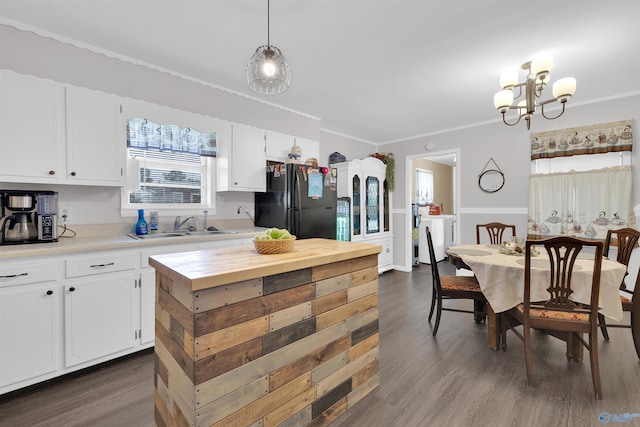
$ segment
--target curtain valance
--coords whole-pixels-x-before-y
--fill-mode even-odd
[[[587,154],[596,154],[609,152],[632,151],[632,120],[624,120],[615,122],[551,131],[532,133],[530,138],[531,146],[531,160]]]
[[[152,122],[144,118],[135,118],[128,121],[128,131],[127,146],[133,148],[162,151],[168,151],[193,154],[204,156],[215,157],[217,152],[216,139],[216,132],[204,133],[191,128],[183,128],[176,125],[163,125]]]

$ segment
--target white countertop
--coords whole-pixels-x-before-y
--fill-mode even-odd
[[[59,238],[58,242],[54,242],[12,245],[0,245],[0,259],[55,255],[59,254],[116,249],[130,249],[161,245],[202,242],[207,241],[220,241],[236,239],[251,238],[257,234],[264,232],[264,228],[255,227],[246,229],[224,229],[233,232],[228,234],[194,235],[179,236],[144,240],[137,240],[125,234],[105,235],[90,236],[86,237]]]

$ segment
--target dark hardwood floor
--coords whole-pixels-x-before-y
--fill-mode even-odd
[[[537,385],[527,386],[522,343],[510,334],[508,352],[487,350],[485,325],[476,325],[471,315],[444,311],[437,339],[431,336],[431,327],[426,319],[431,296],[430,267],[423,264],[411,273],[387,272],[380,277],[380,363],[381,385],[336,421],[334,426],[532,426],[600,426],[599,415],[605,412],[611,414],[640,414],[640,363],[636,357],[629,330],[609,328],[611,342],[599,341],[601,375],[604,400],[594,399],[587,353],[587,363],[568,364],[564,355],[564,344],[547,335],[534,333],[534,369]],[[153,426],[153,353],[143,352],[91,372],[71,376],[22,393],[0,396],[0,427],[44,426],[50,427],[95,426]],[[453,274],[453,268],[446,262],[440,262],[441,274]],[[640,425],[639,417],[632,419],[630,425]],[[470,306],[470,301],[448,303]]]

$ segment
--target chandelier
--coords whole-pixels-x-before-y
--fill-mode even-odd
[[[575,92],[576,88],[576,78],[569,77],[560,79],[553,84],[552,90],[553,98],[543,101],[538,100],[549,81],[550,72],[553,65],[553,59],[548,55],[541,55],[521,65],[521,69],[527,71],[526,81],[518,83],[518,70],[514,68],[506,70],[500,75],[500,86],[504,89],[494,95],[494,106],[502,114],[503,122],[509,126],[515,126],[523,117],[527,124],[527,129],[530,129],[530,120],[536,109],[540,106],[542,116],[551,120],[559,117],[565,112],[565,105]],[[556,101],[562,103],[562,111],[554,117],[550,117],[545,114],[544,106]],[[505,113],[510,109],[517,110],[517,121],[510,123],[506,120]],[[514,101],[524,94],[524,98],[515,105]],[[513,95],[516,88],[518,89],[517,97]]]
[[[290,68],[286,61],[284,56],[278,48],[270,44],[269,33],[269,0],[268,1],[267,28],[267,44],[258,47],[248,63],[246,71],[248,84],[251,89],[256,92],[266,94],[276,94],[284,92],[288,89],[290,83],[291,73]]]

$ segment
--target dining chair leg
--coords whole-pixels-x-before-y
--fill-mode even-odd
[[[606,325],[605,317],[601,314],[599,312],[598,317],[598,322],[604,339],[608,341],[609,341],[609,335],[607,330]]]
[[[438,330],[441,317],[442,309],[442,301],[441,297],[438,296],[437,300],[436,311],[436,318],[434,327],[432,335],[435,337],[437,333]]]
[[[436,286],[433,286],[432,293],[432,297],[429,315],[428,314],[428,319],[429,323],[431,321],[434,310],[436,303],[437,294],[437,290]]]
[[[525,325],[523,331],[525,358],[526,369],[527,379],[528,384],[533,385],[533,371],[531,341],[531,328],[527,325]]]
[[[639,359],[640,359],[640,316],[634,316],[634,311],[630,312],[631,327],[631,331],[636,352]]]
[[[590,347],[589,351],[593,386],[596,399],[602,400],[602,394],[600,377],[598,348],[597,341],[597,329],[589,333],[589,343]]]
[[[565,353],[567,360],[567,362],[572,362],[574,359],[574,355],[573,351],[574,347],[574,339],[575,341],[574,333],[570,332],[566,332],[566,337],[565,341],[566,345],[566,353]]]

